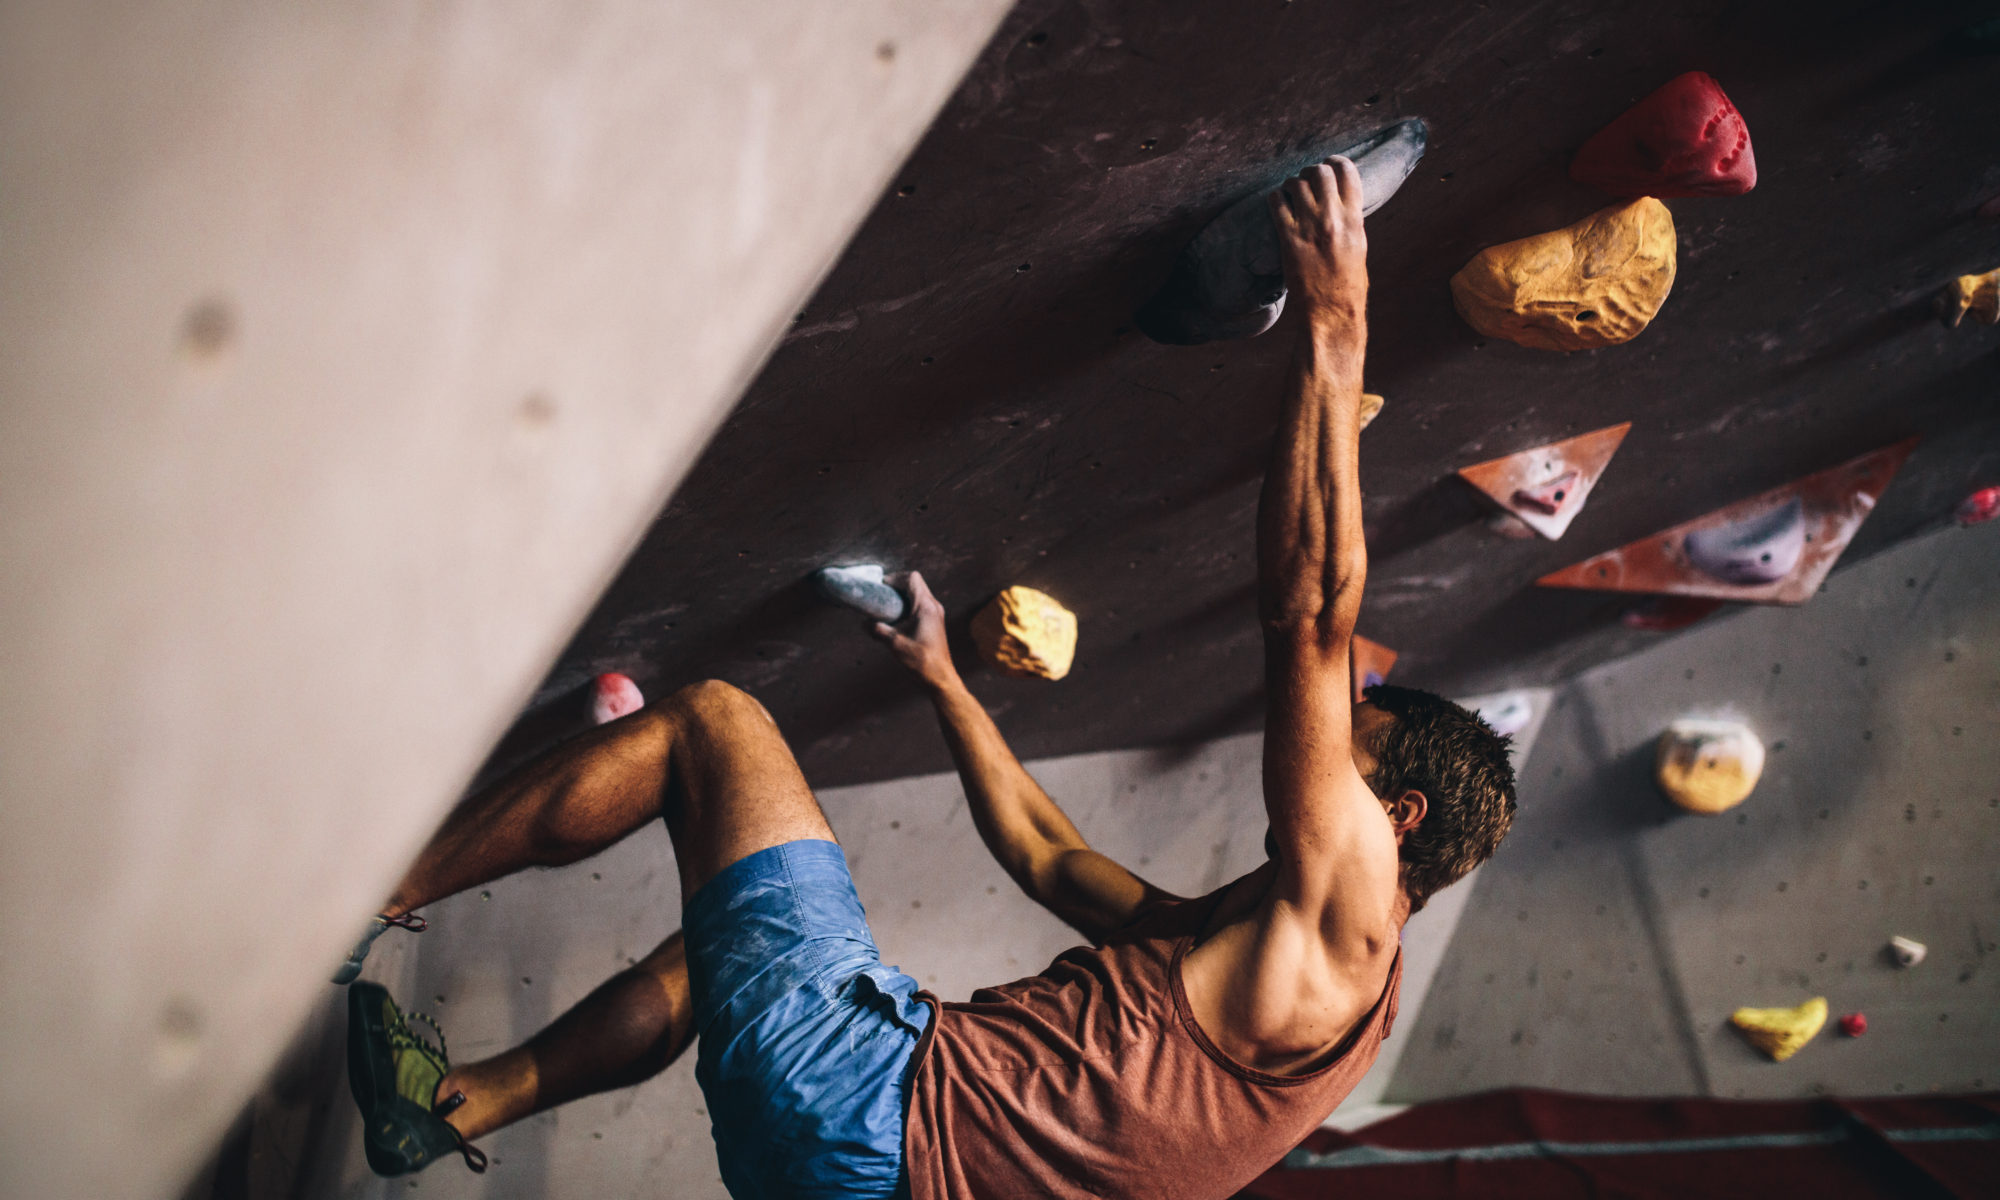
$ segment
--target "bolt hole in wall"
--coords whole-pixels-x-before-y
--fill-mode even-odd
[[[238,321],[235,310],[225,298],[207,297],[193,304],[183,317],[179,340],[182,353],[190,361],[199,364],[211,364],[220,360],[236,341]]]

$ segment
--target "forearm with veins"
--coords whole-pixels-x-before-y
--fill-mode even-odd
[[[1313,313],[1300,336],[1273,454],[1260,503],[1259,548],[1261,616],[1268,628],[1305,632],[1308,622],[1319,637],[1345,637],[1351,630],[1367,572],[1358,473],[1359,431],[1365,328],[1360,312]]]

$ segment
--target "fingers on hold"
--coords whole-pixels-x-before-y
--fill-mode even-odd
[[[893,641],[896,635],[892,627],[885,623],[877,621],[872,627],[872,631],[877,637],[887,641]]]
[[[1314,196],[1309,182],[1304,177],[1289,180],[1283,188],[1284,197],[1294,219],[1303,221],[1307,218],[1314,207]]]
[[[1360,203],[1362,184],[1358,169],[1351,160],[1343,156],[1337,156],[1330,160],[1331,171],[1336,179],[1341,198],[1350,203]]]
[[[1336,177],[1332,169],[1326,164],[1322,163],[1308,167],[1301,177],[1307,182],[1314,197],[1323,204],[1337,195]]]
[[[1272,192],[1267,198],[1268,207],[1273,218],[1281,231],[1289,231],[1296,228],[1297,223],[1284,189],[1280,188]]]

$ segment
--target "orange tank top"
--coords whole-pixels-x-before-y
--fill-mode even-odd
[[[1198,899],[1160,904],[1099,947],[1068,950],[1039,975],[975,992],[968,1003],[942,1003],[925,993],[935,1013],[917,1052],[908,1094],[905,1153],[913,1200],[1011,1200],[1018,1197],[1087,1197],[1144,1200],[1221,1200],[1234,1194],[1304,1140],[1357,1084],[1374,1061],[1394,1019],[1402,964],[1399,951],[1379,999],[1327,1066],[1300,1076],[1271,1075],[1235,1062],[1208,1040],[1191,1015],[1182,982],[1181,961],[1226,891]]]

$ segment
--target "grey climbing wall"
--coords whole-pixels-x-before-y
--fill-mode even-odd
[[[1750,1097],[1877,1094],[2000,1087],[2000,525],[1938,531],[1835,574],[1809,606],[1721,616],[1632,657],[1592,670],[1561,690],[1522,783],[1522,807],[1513,837],[1484,871],[1387,1093],[1390,1100],[1426,1099],[1518,1084],[1610,1093]],[[1763,781],[1741,808],[1714,818],[1678,814],[1652,788],[1652,741],[1672,717],[1721,712],[1748,718],[1770,750]],[[1734,1007],[1787,1005],[1825,994],[1835,1014],[1862,1010],[1871,1023],[1864,1038],[1844,1039],[1831,1026],[1785,1065],[1764,1061],[1725,1025]],[[1892,933],[1927,943],[1929,960],[1900,971],[1882,953]]]

